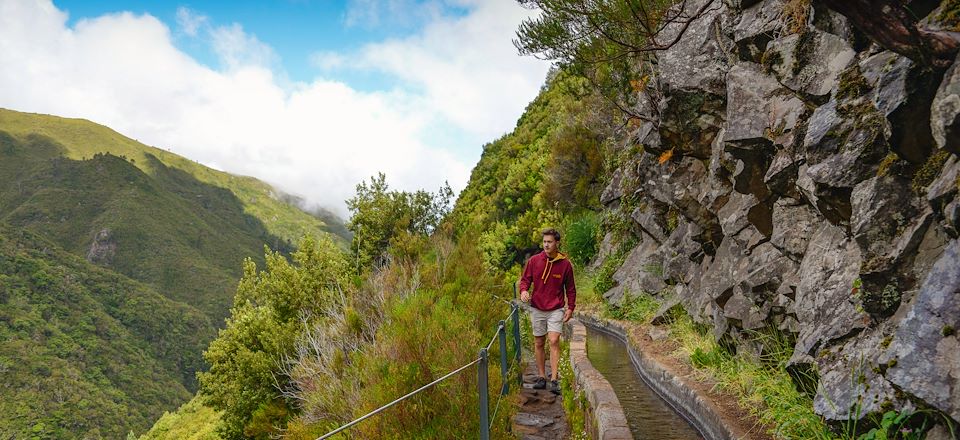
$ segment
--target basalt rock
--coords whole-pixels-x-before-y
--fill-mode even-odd
[[[841,136],[844,121],[837,110],[837,101],[832,100],[824,105],[817,107],[807,121],[807,127],[803,141],[803,153],[807,163],[819,163],[827,157],[840,151],[843,140]]]
[[[676,228],[662,245],[658,251],[661,263],[662,279],[668,282],[683,282],[687,276],[702,260],[704,255],[701,244],[696,238],[702,236],[702,230],[695,224],[681,220]]]
[[[812,194],[816,200],[816,207],[828,220],[837,225],[846,226],[849,222],[851,213],[850,198],[853,188],[861,182],[877,174],[880,162],[889,150],[885,135],[885,124],[874,110],[867,109],[853,117],[854,121],[841,124],[846,128],[839,129],[842,148],[838,153],[827,156],[817,163],[811,163],[805,173],[812,184]],[[816,145],[812,150],[824,153],[828,149],[822,145]],[[832,140],[822,139],[821,143],[832,143]]]
[[[885,255],[897,234],[898,230],[903,230],[911,219],[915,217],[918,209],[910,204],[915,199],[910,189],[909,182],[897,176],[872,177],[856,186],[851,196],[852,214],[850,224],[850,232],[866,257]]]
[[[759,62],[762,55],[766,49],[767,45],[783,26],[783,0],[765,0],[745,8],[739,16],[739,20],[733,29],[732,36],[735,43],[737,53],[741,61]]]
[[[856,336],[840,345],[821,350],[816,359],[817,369],[820,374],[819,384],[814,400],[814,410],[832,424],[839,427],[850,420],[855,420],[865,414],[881,413],[887,410],[912,410],[916,408],[907,401],[895,398],[895,388],[880,374],[887,366],[879,360],[884,342],[884,335],[878,331],[871,331]]]
[[[689,16],[706,6],[705,13],[694,21],[683,31],[684,24],[679,22],[668,25],[658,36],[658,42],[665,44],[676,39],[677,35],[683,30],[682,38],[659,55],[659,66],[660,80],[672,93],[678,91],[697,91],[722,97],[725,89],[724,78],[728,67],[724,48],[733,45],[724,35],[724,30],[728,28],[729,12],[725,4],[719,0],[695,0],[683,3],[688,7],[685,11]]]
[[[785,87],[814,99],[825,97],[836,87],[840,73],[853,61],[856,54],[847,40],[830,33],[810,30],[803,33],[787,35],[771,42],[762,61],[765,67],[775,73]]]
[[[830,9],[819,2],[813,2],[813,11],[809,11],[813,14],[813,28],[819,31],[835,35],[841,38],[845,41],[852,47],[856,47],[858,38],[855,29],[850,23],[848,19],[841,14]]]
[[[660,104],[661,122],[658,133],[660,141],[658,145],[650,149],[656,152],[671,150],[676,154],[704,159],[710,157],[710,146],[718,132],[724,116],[725,101],[723,96],[700,90],[681,90],[673,90]]]
[[[762,356],[767,348],[755,335],[773,327],[796,339],[788,370],[809,392],[815,392],[814,409],[833,424],[858,419],[861,427],[887,410],[933,409],[957,419],[960,369],[956,331],[960,302],[957,286],[960,230],[960,119],[960,67],[954,66],[940,79],[906,59],[869,42],[846,19],[814,1],[806,22],[785,27],[784,0],[715,0],[677,43],[656,55],[654,100],[644,104],[644,115],[652,119],[622,134],[646,150],[617,169],[601,199],[607,210],[631,219],[630,227],[641,240],[614,276],[617,286],[604,295],[615,305],[627,294],[647,291],[665,302],[658,323],[682,309],[698,323],[709,326],[721,345],[748,356]],[[801,373],[814,370],[820,375],[819,388]],[[618,245],[609,234],[602,245],[607,254]],[[669,25],[663,41],[676,36],[677,25]],[[692,0],[685,5],[695,10],[710,0]],[[930,1],[911,6],[911,11],[927,11]],[[620,202],[629,194],[631,212],[624,212]]]
[[[731,297],[726,303],[723,309],[723,313],[725,318],[735,321],[735,326],[741,329],[750,330],[756,330],[764,327],[771,307],[771,303],[762,301],[758,304],[746,296],[740,286],[736,286],[735,291]]]
[[[614,233],[610,232],[607,232],[602,239],[598,248],[597,256],[593,260],[590,265],[590,270],[595,270],[599,268],[607,258],[615,252],[615,242]]]
[[[954,239],[946,248],[925,279],[906,316],[897,329],[891,344],[881,359],[888,367],[884,377],[900,389],[929,406],[944,412],[955,420],[960,420],[960,339],[957,334],[960,322],[960,241]]]
[[[858,293],[863,309],[876,317],[889,315],[900,305],[902,293],[912,288],[914,282],[904,268],[910,265],[933,217],[929,208],[921,209],[913,203],[917,200],[904,179],[892,175],[870,179],[857,186],[851,198],[853,209],[851,224],[851,234],[860,247],[863,260],[860,270],[861,287]]]
[[[956,238],[956,237],[960,236],[960,198],[956,198],[944,207],[943,211],[943,215],[945,219],[946,227],[951,236]]]
[[[608,184],[600,196],[600,202],[604,205],[609,205],[619,200],[623,195],[623,182],[624,174],[623,167],[620,167],[615,170],[611,176]]]
[[[938,147],[951,152],[956,155],[960,155],[960,63],[955,61],[946,73],[936,93],[931,109],[931,116],[930,123],[933,137]]]
[[[709,186],[708,171],[701,161],[687,157],[678,163],[672,165],[657,177],[647,180],[648,185],[641,190],[644,197],[648,197],[669,207],[669,215],[682,216],[687,220],[697,225],[700,232],[693,238],[699,243],[706,254],[713,254],[722,240],[723,234],[716,214],[707,206],[702,203],[700,195],[707,191]]]
[[[773,232],[770,243],[788,257],[797,261],[801,261],[808,248],[808,244],[814,231],[822,222],[815,211],[808,205],[792,199],[783,198],[778,200],[773,209]]]
[[[660,269],[662,262],[657,259],[657,250],[659,246],[654,240],[642,240],[641,244],[629,252],[623,264],[614,274],[612,278],[616,283],[615,287],[604,293],[604,297],[610,304],[619,305],[626,295],[643,293],[652,294],[658,294],[667,286],[662,280],[662,273]]]
[[[705,159],[710,156],[710,146],[723,120],[725,104],[725,76],[728,68],[725,47],[732,45],[725,35],[725,31],[729,26],[729,12],[725,4],[719,0],[697,0],[684,3],[688,14],[693,15],[704,7],[704,14],[691,22],[685,29],[682,23],[669,24],[658,36],[658,41],[664,44],[674,40],[683,29],[683,37],[658,56],[660,82],[666,94],[658,106],[660,118],[659,132],[660,144],[654,151],[674,150],[674,154],[683,154]]]
[[[860,68],[867,83],[873,86],[873,101],[878,110],[889,120],[891,133],[890,142],[891,148],[901,157],[912,163],[922,164],[930,154],[934,143],[931,127],[931,104],[934,99],[939,78],[937,74],[922,68],[903,56],[889,52],[882,52],[865,60],[860,64]]]
[[[858,311],[853,293],[854,282],[857,278],[861,259],[859,248],[852,239],[847,238],[843,230],[830,224],[822,223],[815,232],[802,261],[798,273],[800,281],[797,287],[796,298],[797,317],[801,327],[791,363],[809,363],[818,350],[837,340],[856,334],[868,325],[869,319],[862,311]]]
[[[800,166],[804,163],[804,159],[800,157],[794,152],[792,148],[779,148],[774,156],[763,178],[764,183],[772,194],[778,197],[784,196],[799,199],[799,193],[796,187],[796,182]]]
[[[783,275],[795,271],[796,265],[770,244],[762,241],[762,235],[754,230],[748,229],[738,234],[738,239],[728,239],[724,241],[714,258],[705,262],[705,269],[700,278],[699,288],[705,295],[693,305],[699,308],[693,311],[704,317],[718,313],[713,319],[727,318],[727,304],[736,292],[743,296],[750,295],[752,301],[759,305],[759,310],[764,310],[762,317],[755,315],[748,323],[752,328],[764,321],[769,310],[767,303],[775,298],[775,293],[783,281]],[[731,312],[739,322],[735,326],[742,328],[745,316],[740,303],[734,303],[736,310]]]
[[[644,199],[644,202],[633,211],[631,217],[643,231],[659,244],[661,244],[666,241],[669,227],[668,218],[669,206],[657,200],[649,199]]]
[[[726,203],[717,213],[720,226],[725,236],[730,237],[736,236],[751,224],[748,219],[748,212],[760,202],[753,195],[737,193],[731,193],[728,198]]]
[[[733,66],[727,76],[727,122],[723,140],[729,144],[741,143],[754,144],[761,139],[772,140],[796,129],[799,118],[807,110],[803,101],[783,87],[776,79],[764,73],[758,63],[742,62]],[[781,139],[781,143],[792,144]]]
[[[956,156],[951,156],[944,165],[939,175],[926,189],[926,196],[927,200],[934,209],[938,210],[955,198],[960,190],[960,159]]]

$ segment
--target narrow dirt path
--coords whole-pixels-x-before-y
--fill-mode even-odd
[[[524,440],[554,440],[565,439],[569,437],[569,429],[562,403],[562,397],[554,394],[547,389],[541,390],[533,389],[533,384],[538,376],[535,363],[532,359],[527,359],[526,366],[523,376],[523,386],[520,392],[519,402],[520,406],[517,413],[512,420],[512,430]],[[548,360],[547,371],[548,378],[551,373]]]

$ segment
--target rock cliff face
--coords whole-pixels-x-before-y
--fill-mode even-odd
[[[758,355],[766,349],[754,332],[776,329],[795,339],[792,371],[815,371],[819,376],[814,409],[830,421],[841,422],[865,414],[893,409],[932,409],[960,421],[960,269],[960,157],[960,62],[944,73],[923,70],[908,59],[870,43],[841,16],[814,4],[804,23],[789,25],[784,0],[746,1],[739,5],[718,1],[691,25],[676,45],[658,55],[657,66],[639,111],[649,118],[632,135],[644,148],[615,171],[602,199],[607,208],[630,218],[640,243],[631,249],[613,278],[618,284],[604,295],[613,304],[640,290],[678,302],[697,320],[712,327],[717,338],[737,350]],[[679,29],[667,29],[663,38],[672,39]],[[618,238],[611,235],[605,238],[605,247]]]

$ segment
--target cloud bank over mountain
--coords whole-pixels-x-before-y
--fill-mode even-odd
[[[236,23],[221,25],[202,12],[181,8],[170,26],[154,16],[120,12],[69,23],[67,13],[49,2],[0,0],[0,89],[0,107],[90,119],[145,142],[229,172],[255,176],[346,216],[344,200],[352,195],[356,184],[381,170],[394,188],[435,190],[447,180],[457,192],[464,186],[483,144],[510,130],[528,101],[536,95],[548,67],[545,63],[517,56],[509,40],[517,24],[530,13],[509,0],[458,3],[466,13],[457,15],[431,14],[423,25],[406,37],[367,44],[349,53],[317,50],[318,75],[310,81],[293,81],[285,74],[277,52]],[[206,66],[179,48],[176,43],[185,38],[208,45],[220,66]],[[376,90],[357,90],[346,79],[357,72],[375,73],[391,80],[392,85]]]

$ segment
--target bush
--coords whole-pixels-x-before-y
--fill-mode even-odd
[[[594,289],[597,293],[602,294],[616,286],[616,282],[613,278],[614,273],[620,268],[625,260],[626,252],[622,250],[607,257],[602,264],[597,270],[594,283]]]
[[[204,353],[204,357],[210,364],[210,370],[199,375],[204,404],[222,412],[222,423],[218,430],[225,439],[268,438],[278,433],[277,428],[284,426],[292,409],[287,402],[277,399],[276,383],[287,381],[281,369],[282,361],[293,354],[296,340],[308,319],[323,316],[328,303],[341,295],[349,266],[344,255],[329,238],[315,240],[307,236],[293,255],[292,263],[279,253],[267,252],[266,269],[258,272],[255,264],[249,258],[244,265],[244,275],[239,283],[231,316],[218,336]]]
[[[650,295],[646,293],[632,294],[625,292],[623,301],[619,307],[612,307],[608,309],[608,314],[615,319],[632,321],[637,322],[644,322],[650,320],[659,308],[659,303]]]
[[[572,261],[581,266],[587,265],[591,259],[595,257],[598,251],[599,243],[598,237],[600,228],[600,222],[597,214],[588,210],[583,214],[574,218],[566,228],[565,241],[566,245],[566,249]]]

